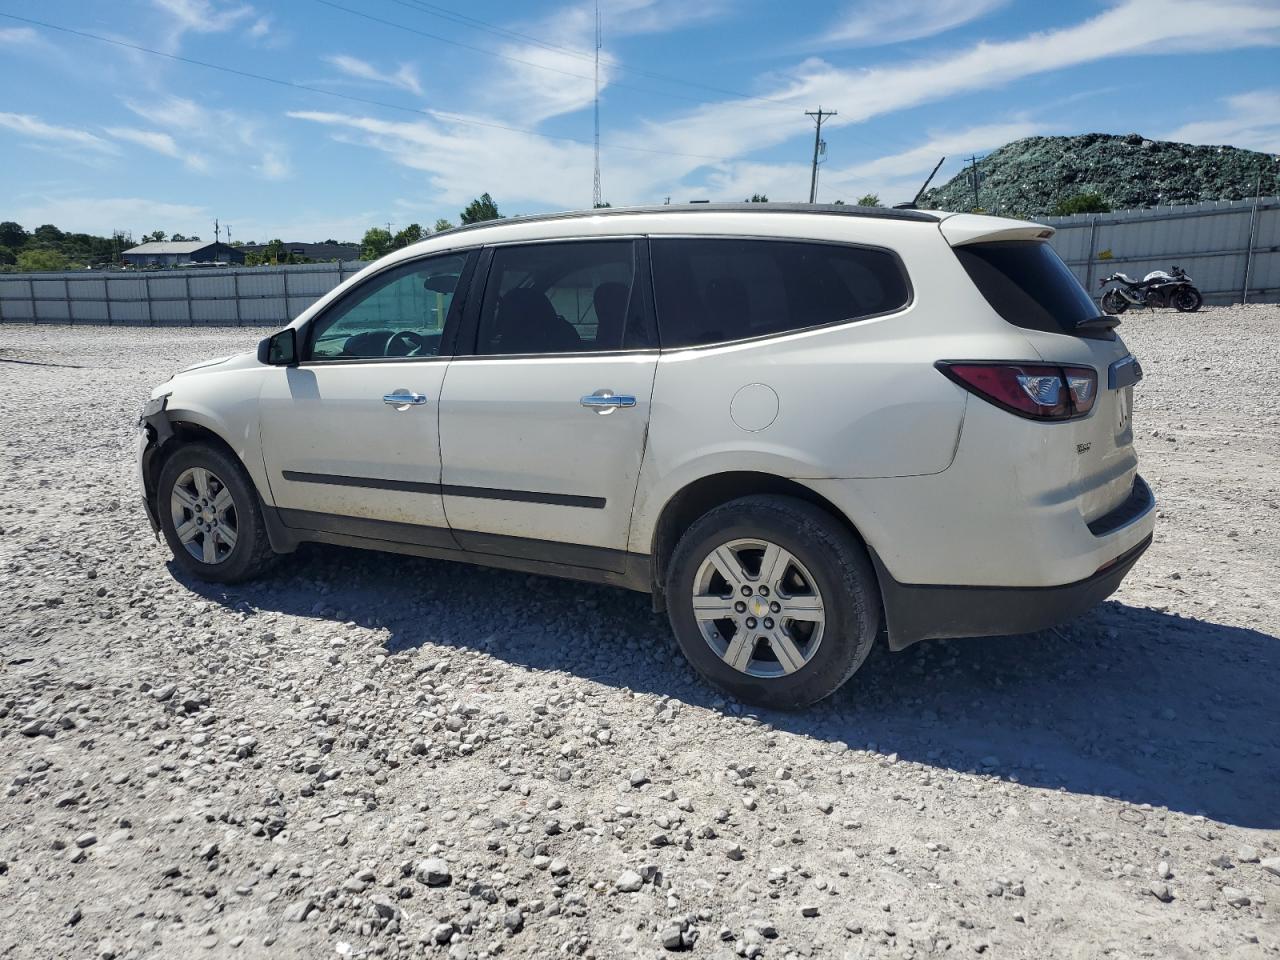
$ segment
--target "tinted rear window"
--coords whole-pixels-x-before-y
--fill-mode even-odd
[[[695,346],[776,334],[890,312],[906,305],[910,298],[906,277],[896,256],[888,251],[835,244],[746,239],[665,237],[651,239],[652,266],[661,341],[663,348]]]
[[[1101,312],[1049,244],[1039,241],[1008,241],[962,245],[954,250],[968,274],[990,305],[1009,323],[1021,327],[1049,332],[1074,334],[1077,323],[1097,317]]]

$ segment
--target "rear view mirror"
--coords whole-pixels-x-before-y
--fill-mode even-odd
[[[451,275],[435,275],[427,278],[424,282],[424,288],[429,291],[444,294],[454,294],[459,277]]]
[[[268,365],[289,366],[297,364],[297,352],[296,331],[292,328],[287,328],[261,341],[258,346],[258,362]]]

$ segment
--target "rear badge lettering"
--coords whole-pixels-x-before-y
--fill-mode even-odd
[[[1084,443],[1080,443],[1076,445],[1077,453],[1081,455],[1087,452],[1091,449],[1091,443],[1088,442]]]

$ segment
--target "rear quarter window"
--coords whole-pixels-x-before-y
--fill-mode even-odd
[[[784,333],[807,328],[870,317],[900,309],[910,301],[910,291],[904,269],[895,254],[887,250],[830,243],[760,239],[653,237],[649,243],[662,348],[699,346]]]
[[[968,244],[954,248],[954,252],[970,278],[994,310],[1010,324],[1027,329],[1078,335],[1077,324],[1097,317],[1101,312],[1051,246],[1044,241],[1028,240]]]

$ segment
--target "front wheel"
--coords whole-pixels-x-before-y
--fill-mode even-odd
[[[833,516],[807,502],[786,496],[750,496],[716,507],[693,524],[679,542],[669,564],[666,588],[670,622],[683,652],[703,678],[740,700],[765,707],[795,710],[821,700],[839,688],[863,663],[879,630],[880,606],[875,576],[864,548]]]
[[[1201,307],[1203,300],[1199,291],[1193,287],[1184,287],[1175,293],[1173,299],[1173,306],[1180,312],[1195,312]]]
[[[1124,313],[1128,309],[1129,303],[1121,294],[1118,290],[1114,288],[1105,292],[1101,299],[1101,306],[1105,313],[1112,315],[1119,315]]]
[[[157,486],[156,505],[162,531],[178,566],[201,580],[224,583],[248,580],[267,570],[275,556],[270,545],[257,495],[250,478],[237,460],[222,450],[200,442],[181,447],[164,463]]]

